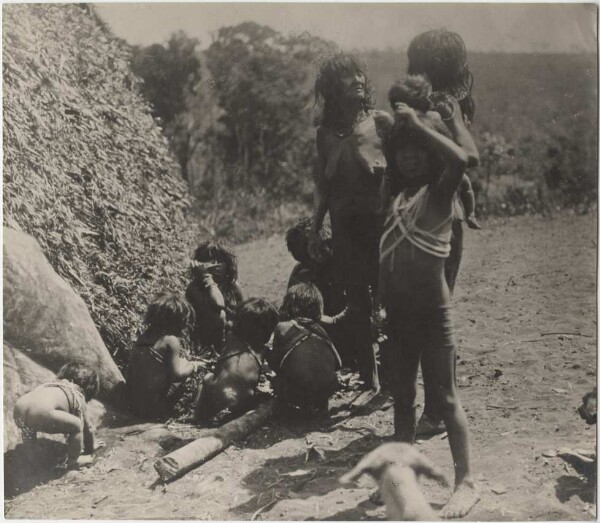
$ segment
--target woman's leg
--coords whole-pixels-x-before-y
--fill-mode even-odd
[[[368,285],[347,285],[348,313],[346,324],[348,329],[352,335],[352,344],[354,348],[354,356],[358,363],[360,377],[364,380],[366,388],[378,390],[380,386],[377,368],[375,351],[372,337],[371,322],[372,299]]]
[[[450,292],[453,293],[462,258],[463,244],[463,229],[461,220],[455,219],[452,224],[452,234],[450,244],[450,254],[446,260],[445,265],[445,276]]]
[[[426,329],[428,340],[424,346],[421,358],[424,375],[425,383],[430,385],[434,401],[439,405],[442,417],[446,424],[455,471],[455,493],[442,513],[442,517],[462,517],[477,503],[479,496],[476,491],[471,477],[469,451],[469,439],[467,419],[457,395],[455,372],[455,360],[456,356],[452,332],[449,307],[441,307],[432,313]]]

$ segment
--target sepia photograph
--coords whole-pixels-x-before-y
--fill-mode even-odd
[[[596,3],[157,2],[39,3],[2,2],[3,365],[4,519],[79,520],[353,521],[358,520],[593,521],[597,519],[598,7]]]

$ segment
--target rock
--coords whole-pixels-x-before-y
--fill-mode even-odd
[[[38,365],[27,364],[16,369],[22,383],[34,386],[47,379],[48,373],[40,372],[40,365],[55,373],[66,363],[77,362],[90,366],[99,373],[101,387],[100,398],[110,399],[118,385],[124,383],[123,377],[104,344],[83,301],[53,269],[35,239],[29,235],[4,227],[4,340],[10,347],[15,356],[14,362],[23,360],[15,354],[20,351],[29,362],[34,362]],[[5,387],[11,397],[9,401],[14,399],[12,390]]]
[[[56,274],[44,256],[38,244],[31,236],[4,227],[4,392],[4,451],[20,443],[20,433],[13,422],[12,411],[18,398],[40,384],[53,380],[57,371],[66,363],[76,361],[89,365],[99,371],[101,382],[101,397],[108,398],[117,385],[124,382],[123,377],[113,361],[93,323],[85,305],[65,281]],[[90,407],[91,424],[99,425],[106,410],[100,402],[91,402]]]

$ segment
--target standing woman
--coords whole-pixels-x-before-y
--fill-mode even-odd
[[[348,301],[348,317],[343,328],[348,330],[353,344],[350,350],[366,389],[379,390],[379,382],[371,326],[372,297],[378,280],[378,246],[383,219],[380,208],[379,193],[386,165],[382,149],[382,142],[394,122],[386,112],[374,110],[370,86],[363,67],[355,57],[341,53],[331,58],[320,67],[315,84],[316,99],[323,102],[323,111],[316,138],[318,154],[315,171],[315,204],[312,229],[309,242],[309,252],[315,259],[319,257],[321,239],[319,234],[326,212],[330,213],[335,274],[337,281],[345,287]]]
[[[452,107],[459,114],[441,115],[453,124],[448,126],[456,143],[462,148],[467,155],[466,168],[478,166],[479,158],[477,148],[469,131],[474,116],[475,106],[472,96],[473,76],[468,66],[466,45],[459,34],[444,29],[437,29],[424,32],[413,38],[408,47],[408,75],[423,75],[430,81],[433,91],[433,105],[445,106],[452,111]],[[464,213],[457,197],[455,201],[455,216],[453,221],[450,253],[445,262],[444,271],[449,290],[453,293],[462,257],[463,245],[463,225]],[[424,412],[417,425],[417,434],[423,436],[445,432],[445,426],[436,406],[432,400],[431,391],[426,387]],[[454,105],[453,99],[459,103]],[[447,102],[440,105],[440,101]]]

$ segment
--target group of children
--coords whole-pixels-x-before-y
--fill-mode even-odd
[[[191,335],[192,353],[216,352],[218,358],[212,372],[205,374],[195,396],[193,416],[197,422],[203,422],[223,412],[239,415],[253,407],[260,378],[268,367],[273,371],[272,387],[284,406],[309,412],[326,411],[329,397],[337,390],[336,372],[341,366],[341,359],[329,335],[344,316],[343,293],[337,293],[326,263],[314,263],[306,256],[307,220],[301,220],[287,234],[287,246],[298,262],[290,277],[287,291],[280,309],[268,301],[260,298],[244,299],[237,281],[237,262],[235,254],[220,242],[206,241],[196,249],[190,264],[192,278],[183,296],[174,293],[161,295],[149,305],[144,317],[144,326],[130,352],[124,402],[131,413],[143,419],[168,419],[181,396],[186,381],[206,364],[187,360],[183,355],[182,342],[187,330]],[[81,364],[71,363],[60,369],[56,381],[42,385],[20,398],[14,408],[14,418],[26,442],[34,441],[37,432],[66,434],[68,455],[65,466],[74,467],[89,463],[94,449],[94,438],[86,412],[86,403],[98,394],[99,378],[95,371]]]
[[[191,265],[193,278],[183,297],[164,294],[149,306],[145,319],[146,327],[132,349],[127,378],[129,405],[134,413],[146,418],[166,417],[181,393],[182,385],[200,366],[181,357],[181,335],[190,327],[194,346],[211,347],[220,355],[213,372],[206,375],[197,391],[194,409],[195,420],[203,421],[225,410],[238,415],[251,407],[265,362],[276,375],[272,387],[284,405],[313,412],[323,412],[337,386],[336,372],[343,364],[359,372],[366,388],[380,388],[372,326],[373,313],[382,305],[386,316],[396,439],[410,443],[415,439],[416,375],[420,363],[423,370],[427,408],[434,425],[446,423],[455,466],[457,491],[443,513],[449,518],[464,515],[478,499],[470,476],[467,422],[456,393],[455,352],[449,306],[462,250],[462,222],[478,230],[473,191],[464,169],[477,164],[478,154],[467,125],[473,119],[472,76],[467,65],[465,44],[457,34],[442,29],[418,34],[408,47],[409,75],[394,84],[388,94],[394,116],[374,110],[368,78],[357,60],[347,55],[336,55],[321,67],[315,83],[316,97],[323,100],[323,114],[317,133],[318,158],[315,175],[315,211],[312,219],[303,219],[285,235],[288,248],[298,263],[291,274],[281,310],[264,299],[244,299],[237,283],[236,255],[216,242],[205,242],[197,248]],[[93,448],[82,399],[94,394],[85,368],[58,373],[62,380],[46,386],[53,394],[37,389],[17,402],[15,418],[24,431],[61,431],[69,434],[69,461],[75,463],[81,450]],[[330,213],[331,230],[324,226],[325,214]]]

